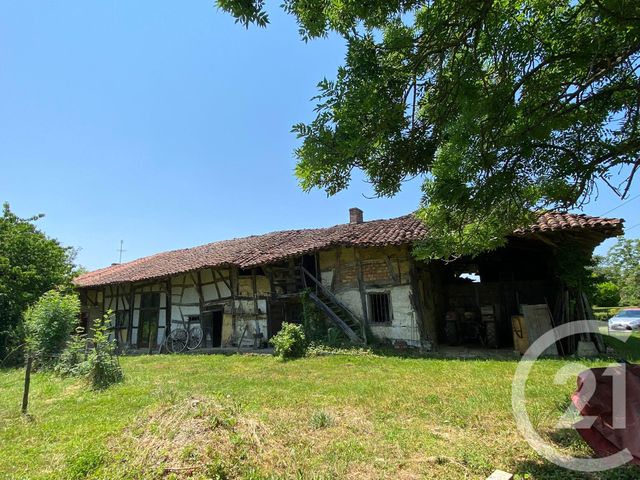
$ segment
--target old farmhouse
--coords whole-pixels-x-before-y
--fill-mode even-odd
[[[120,344],[130,349],[157,350],[171,330],[185,325],[200,324],[206,333],[202,347],[259,347],[278,331],[284,321],[301,322],[301,294],[305,289],[330,324],[354,342],[366,342],[374,339],[407,346],[430,347],[448,343],[476,343],[493,347],[513,346],[511,316],[521,313],[523,305],[546,304],[559,322],[569,318],[562,300],[568,289],[558,277],[557,260],[564,247],[588,253],[604,239],[622,234],[623,223],[620,219],[561,213],[547,213],[540,216],[536,224],[513,233],[505,247],[473,258],[462,258],[452,262],[416,260],[411,254],[412,244],[428,235],[423,224],[412,215],[386,220],[364,221],[362,210],[350,209],[350,223],[324,228],[283,231],[217,242],[197,247],[162,253],[87,273],[75,279],[81,295],[85,322],[112,310],[113,334]]]

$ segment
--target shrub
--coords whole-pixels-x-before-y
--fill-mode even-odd
[[[594,315],[595,319],[601,321],[607,321],[621,310],[621,307],[593,307]]]
[[[604,307],[614,307],[618,306],[621,299],[620,288],[614,283],[610,281],[606,281],[595,285],[596,291],[594,297],[594,303],[599,306]]]
[[[95,320],[93,330],[93,348],[89,353],[87,358],[86,377],[93,389],[104,389],[113,384],[120,382],[124,380],[124,374],[119,362],[116,352],[116,341],[108,338],[107,330],[112,314],[109,310],[103,317]]]
[[[107,330],[112,314],[109,310],[101,319],[94,320],[93,337],[89,338],[80,331],[68,341],[66,348],[61,355],[55,369],[60,376],[72,376],[84,378],[94,390],[101,390],[124,380],[124,375],[116,353],[116,340],[109,340]]]
[[[270,341],[274,348],[274,354],[284,360],[303,357],[305,355],[307,347],[307,342],[302,325],[288,323],[284,322],[281,329]]]
[[[52,357],[58,354],[63,350],[77,320],[80,312],[80,303],[76,294],[64,294],[56,290],[51,290],[43,295],[36,303],[27,309],[24,315],[24,321],[27,350],[36,360],[39,366],[47,366],[51,364]]]
[[[72,335],[71,339],[67,343],[66,349],[62,352],[57,363],[54,368],[56,373],[61,376],[66,377],[70,376],[77,377],[85,376],[88,368],[87,355],[87,339],[82,327],[76,328],[76,335]]]

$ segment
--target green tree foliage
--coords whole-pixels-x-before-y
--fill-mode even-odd
[[[620,289],[616,284],[610,281],[595,284],[595,293],[593,296],[593,303],[600,307],[614,307],[618,306],[621,300]]]
[[[622,238],[610,249],[605,257],[596,257],[597,264],[595,272],[618,286],[620,294],[620,305],[640,305],[640,239],[628,239]]]
[[[24,325],[27,348],[30,355],[34,356],[40,366],[47,365],[50,361],[52,356],[61,353],[74,327],[78,322],[80,311],[80,303],[76,294],[64,294],[56,290],[51,290],[43,295],[35,304],[27,308],[24,315]]]
[[[615,171],[630,172],[628,179],[612,186],[621,197],[627,194],[638,166],[640,110],[640,3],[636,0],[521,0],[515,1],[455,0],[374,0],[365,2],[285,0],[282,8],[296,18],[304,41],[334,33],[344,38],[348,52],[334,79],[318,83],[316,119],[293,126],[302,143],[296,152],[298,162],[296,171],[303,189],[322,188],[332,195],[348,186],[354,167],[363,170],[378,195],[394,195],[407,177],[420,176],[425,179],[419,216],[429,225],[432,239],[418,252],[425,258],[473,253],[503,244],[506,235],[533,220],[532,211],[553,208],[570,208],[588,201],[598,178],[610,184]],[[218,0],[218,5],[244,25],[269,23],[263,0]]]
[[[36,227],[35,223],[42,215],[26,219],[18,218],[5,202],[0,220],[0,358],[4,358],[8,352],[22,343],[24,338],[22,323],[23,312],[41,296],[46,292],[56,287],[68,285],[73,274],[73,250],[60,245],[58,241],[48,237]]]

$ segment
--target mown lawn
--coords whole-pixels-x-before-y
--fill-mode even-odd
[[[640,359],[640,332],[636,331],[631,333],[627,332],[613,331],[609,332],[608,327],[604,326],[599,328],[603,336],[605,344],[609,346],[615,350],[615,354],[620,358],[628,361],[637,363]]]
[[[539,479],[585,478],[580,474],[570,474],[538,457],[518,434],[511,414],[511,383],[516,361],[423,359],[356,355],[312,357],[285,363],[268,356],[177,355],[122,358],[127,381],[100,393],[87,391],[80,382],[41,373],[32,377],[31,418],[22,418],[19,413],[23,371],[0,370],[0,478],[30,479],[51,478],[390,478],[484,478],[497,468]],[[557,432],[553,427],[567,405],[574,384],[554,385],[553,377],[564,361],[546,360],[536,364],[528,385],[528,410],[538,430],[566,452],[588,456],[590,451],[572,430]],[[591,478],[639,478],[639,469],[627,467],[605,474],[594,474]]]

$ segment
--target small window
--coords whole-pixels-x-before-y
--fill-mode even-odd
[[[391,323],[391,308],[390,295],[387,293],[368,293],[369,307],[369,313],[370,311],[369,319],[371,323]]]

